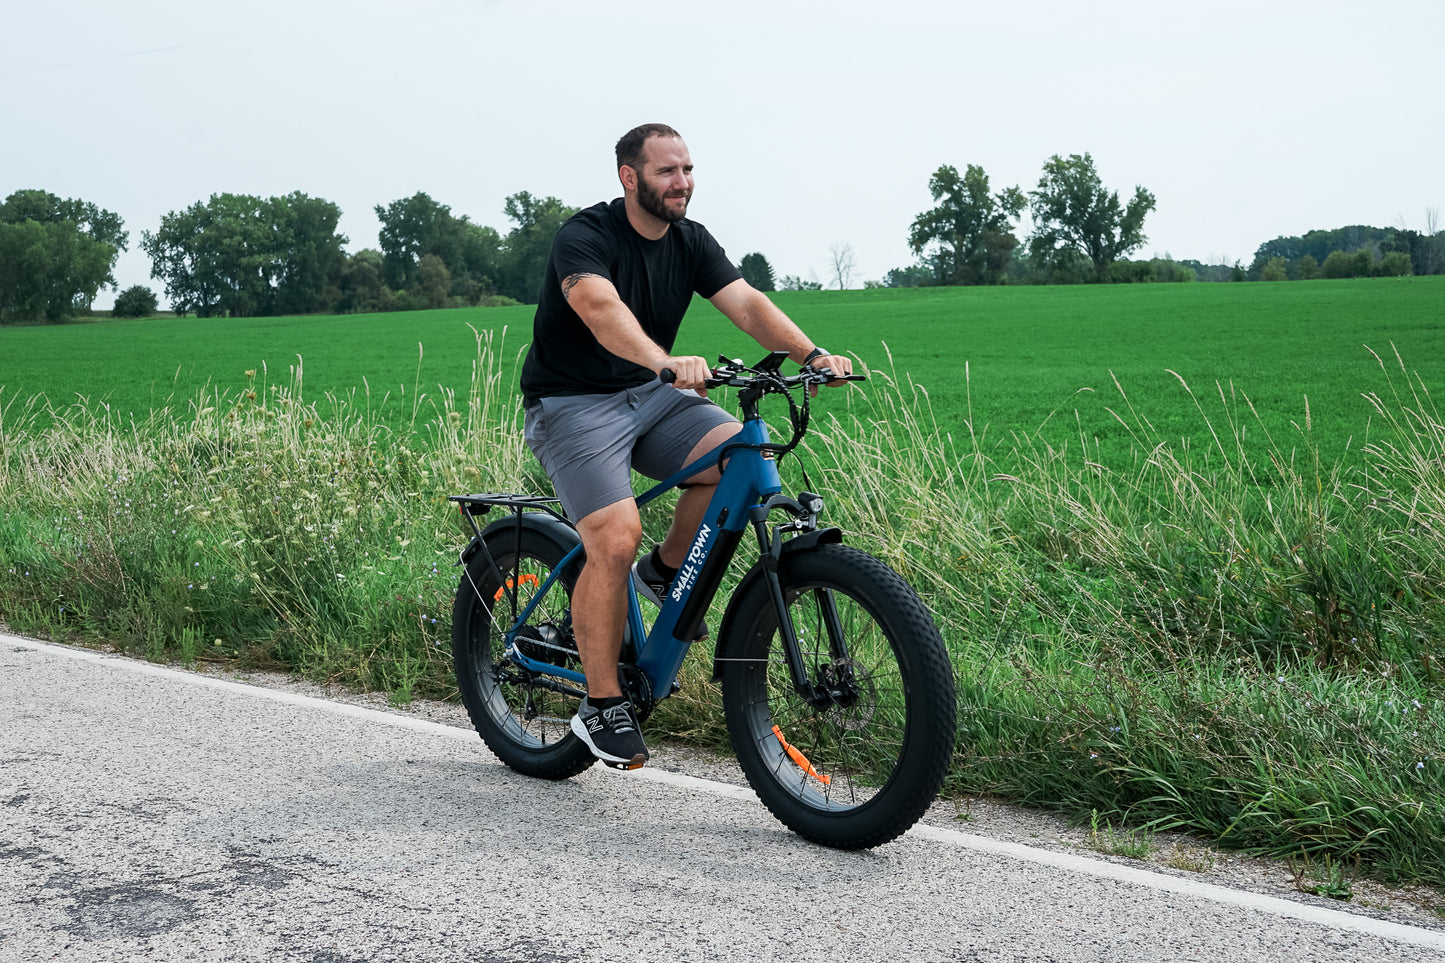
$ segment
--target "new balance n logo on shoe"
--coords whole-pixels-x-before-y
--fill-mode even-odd
[[[628,770],[642,767],[650,756],[640,733],[633,706],[629,701],[620,700],[604,706],[595,705],[589,698],[584,698],[571,722],[571,729],[589,748],[597,758],[613,768]]]

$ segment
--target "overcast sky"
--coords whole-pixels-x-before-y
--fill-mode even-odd
[[[777,273],[830,280],[829,246],[848,242],[857,256],[856,286],[914,260],[905,243],[911,219],[932,205],[926,182],[939,165],[982,165],[994,187],[1033,188],[1049,155],[1091,152],[1104,183],[1127,197],[1141,183],[1158,197],[1141,254],[1248,262],[1259,244],[1276,236],[1355,223],[1423,228],[1426,208],[1445,206],[1445,130],[1441,70],[1445,4],[1439,0],[1207,3],[1117,2],[754,2],[642,4],[436,0],[292,0],[218,4],[164,0],[89,2],[0,0],[0,196],[25,187],[88,200],[123,216],[132,241],[115,272],[121,287],[153,282],[138,240],[165,215],[221,191],[272,196],[297,190],[338,203],[351,252],[378,244],[374,207],[419,191],[505,234],[504,197],[523,190],[583,206],[620,194],[611,148],[622,131],[658,120],[682,131],[698,175],[691,215],[712,229],[735,262],[751,250],[765,253]]]

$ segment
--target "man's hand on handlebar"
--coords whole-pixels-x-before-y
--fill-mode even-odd
[[[819,371],[827,371],[841,378],[826,383],[828,387],[837,387],[846,383],[843,378],[852,374],[852,359],[842,355],[822,355],[812,360],[807,366]],[[810,386],[810,396],[816,396],[818,386]]]
[[[678,356],[668,358],[658,372],[661,377],[664,371],[670,371],[673,376],[671,383],[679,389],[695,391],[702,396],[706,396],[707,390],[706,380],[711,375],[711,368],[705,359],[699,356]],[[670,380],[663,376],[664,381]]]

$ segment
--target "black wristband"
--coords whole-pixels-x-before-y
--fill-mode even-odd
[[[828,354],[829,353],[820,347],[814,347],[805,358],[802,364],[807,365],[817,358]]]

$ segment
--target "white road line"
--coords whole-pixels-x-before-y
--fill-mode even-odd
[[[916,826],[906,834],[910,837],[1225,904],[1418,946],[1445,950],[1444,933],[1269,896],[1066,853],[1055,852],[936,827]],[[0,632],[0,642],[77,660],[100,661],[115,669],[297,705],[466,742],[478,739],[474,731],[388,712],[201,675],[80,648],[55,645]],[[661,770],[643,768],[625,776],[732,799],[755,799],[751,789]]]

